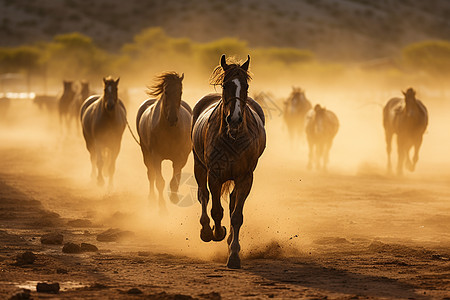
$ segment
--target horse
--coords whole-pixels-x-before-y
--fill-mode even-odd
[[[68,131],[70,128],[70,107],[75,95],[75,91],[73,89],[73,82],[71,81],[67,81],[63,80],[63,86],[64,88],[62,96],[59,98],[58,103],[58,110],[59,114],[60,124],[63,129],[64,125]]]
[[[77,91],[71,104],[69,110],[70,108],[70,115],[73,119],[77,120],[80,113],[80,111],[81,107],[84,102],[90,95],[90,93],[89,82],[83,80],[82,82],[81,80],[81,88]]]
[[[308,112],[312,107],[311,102],[306,98],[304,90],[300,88],[292,87],[292,91],[288,99],[284,103],[283,117],[286,124],[291,139],[295,139],[299,137],[303,136],[304,132],[305,121],[305,117]]]
[[[91,177],[95,179],[96,167],[97,169],[97,183],[100,187],[104,185],[103,170],[104,160],[107,164],[109,181],[109,187],[113,187],[113,178],[115,170],[115,163],[120,150],[122,137],[127,122],[126,117],[126,109],[122,102],[118,97],[118,89],[119,77],[116,81],[110,77],[103,78],[104,86],[104,91],[103,95],[94,95],[85,100],[80,109],[80,115],[83,135],[86,143],[87,150],[89,151],[92,168]]]
[[[222,94],[215,93],[206,95],[197,102],[193,110],[193,119],[192,134],[195,178],[198,185],[198,199],[201,204],[202,210],[200,221],[201,225],[200,237],[204,242],[215,241],[222,241],[226,235],[226,228],[221,225],[223,210],[221,203],[221,196],[231,188],[231,183],[234,182],[234,186],[230,196],[229,204],[231,227],[227,241],[229,254],[227,264],[228,268],[236,269],[241,267],[241,262],[239,256],[240,247],[239,240],[239,233],[243,220],[243,209],[244,203],[250,192],[253,181],[253,173],[266,145],[265,120],[264,114],[260,105],[248,96],[248,83],[251,77],[248,71],[250,55],[242,65],[232,61],[227,62],[223,54],[219,65],[215,68],[210,78],[211,85],[222,85]],[[210,219],[207,212],[210,191],[212,196],[212,204],[211,215],[215,224],[211,230]]]
[[[314,109],[309,111],[306,117],[306,124],[305,128],[309,150],[309,159],[307,168],[311,169],[313,165],[313,159],[317,170],[321,167],[321,160],[323,160],[322,169],[326,171],[329,158],[329,152],[333,142],[333,140],[339,129],[339,122],[337,116],[331,111],[317,104]]]
[[[144,162],[147,168],[147,173],[149,184],[149,199],[153,198],[155,181],[159,194],[159,205],[161,212],[166,210],[163,192],[165,184],[161,171],[161,164],[163,160],[170,160],[173,164],[173,176],[170,182],[170,199],[174,204],[179,202],[178,191],[181,175],[181,170],[185,165],[192,148],[190,133],[192,114],[192,110],[188,104],[181,99],[182,93],[182,82],[184,74],[180,76],[177,72],[165,72],[156,77],[156,83],[147,94],[160,98],[156,99],[149,99],[143,102],[139,108],[136,119],[136,125],[139,137]]]
[[[389,100],[383,109],[383,124],[385,132],[385,137],[387,146],[386,149],[388,158],[387,165],[388,172],[392,173],[391,156],[390,158],[392,139],[393,134],[397,134],[397,149],[398,153],[397,174],[402,176],[404,163],[410,172],[415,171],[415,166],[419,158],[418,154],[422,143],[424,133],[428,124],[428,112],[426,107],[420,100],[415,97],[416,93],[411,87],[405,92],[402,91],[404,98],[393,98]],[[414,145],[414,155],[411,163],[409,152]]]

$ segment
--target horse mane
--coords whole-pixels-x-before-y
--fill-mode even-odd
[[[250,72],[245,70],[241,68],[242,63],[234,58],[227,58],[228,67],[225,72],[221,66],[221,65],[216,66],[211,75],[209,81],[210,85],[221,85],[226,82],[228,77],[244,77],[249,82],[252,78]]]
[[[175,81],[177,80],[181,82],[182,77],[176,72],[172,71],[170,72],[165,72],[160,74],[155,77],[155,84],[148,88],[147,94],[151,96],[155,96],[156,97],[162,94],[167,83],[170,82]]]

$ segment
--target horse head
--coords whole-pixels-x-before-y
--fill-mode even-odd
[[[168,122],[170,126],[176,126],[178,121],[180,107],[182,99],[182,82],[184,78],[184,72],[181,76],[175,72],[166,72],[157,76],[155,85],[152,86],[147,94],[154,96],[160,96],[161,106],[161,112],[164,118]]]
[[[64,92],[62,93],[72,93],[73,91],[73,81],[68,81],[64,80],[63,82]]]
[[[411,88],[407,88],[409,89],[405,92],[402,91],[402,92],[405,97],[405,102],[407,106],[414,104],[416,101],[416,97],[415,99],[416,92]]]
[[[251,79],[248,71],[250,59],[250,55],[242,65],[235,63],[228,64],[226,61],[225,55],[222,55],[220,62],[221,76],[217,77],[222,79],[222,120],[225,120],[228,136],[235,140],[242,126],[244,115],[245,106],[247,105],[248,93],[248,81]],[[214,74],[218,68],[216,68]]]
[[[117,105],[118,99],[118,84],[120,79],[119,77],[116,81],[111,77],[106,77],[108,78],[103,78],[104,84],[103,104],[106,111],[110,111],[114,110],[116,103]]]

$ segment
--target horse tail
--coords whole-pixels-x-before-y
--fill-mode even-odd
[[[144,101],[139,108],[137,113],[136,120],[136,127],[139,135],[139,126],[140,120],[142,116],[142,115],[146,109],[157,101],[156,99],[149,99],[145,101]]]
[[[228,180],[222,185],[221,192],[221,197],[224,198],[231,193],[234,188],[234,182],[232,180]]]

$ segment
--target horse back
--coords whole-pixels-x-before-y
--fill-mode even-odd
[[[136,118],[136,127],[139,135],[139,124],[142,116],[146,109],[152,105],[158,100],[156,99],[147,99],[149,100],[145,100],[141,105],[138,110]]]
[[[383,125],[386,131],[387,130],[393,130],[395,116],[402,108],[404,103],[403,99],[399,98],[395,97],[397,98],[391,98],[386,104],[383,109]]]
[[[214,103],[218,102],[221,98],[221,95],[217,93],[211,93],[201,98],[195,105],[192,113],[193,117],[192,126],[193,127],[201,113],[207,108]]]
[[[263,124],[264,126],[265,124],[265,117],[264,112],[260,104],[250,97],[248,97],[247,100],[247,105],[257,113],[261,120]]]
[[[93,103],[101,97],[98,95],[93,95],[86,99],[83,103],[80,110],[80,119],[82,119],[84,115],[87,108]]]

